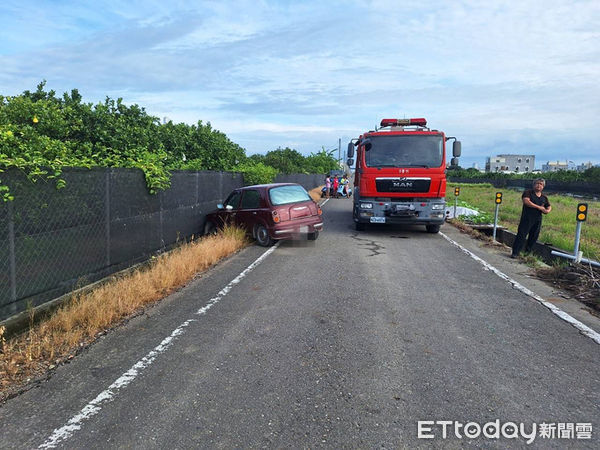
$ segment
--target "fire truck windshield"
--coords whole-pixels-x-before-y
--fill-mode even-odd
[[[416,135],[409,135],[370,136],[371,145],[371,149],[365,153],[365,162],[368,167],[441,167],[443,160],[443,143],[442,136],[438,135]]]

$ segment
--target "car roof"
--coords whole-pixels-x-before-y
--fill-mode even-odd
[[[299,184],[295,183],[272,183],[268,184],[265,184],[246,186],[239,188],[239,190],[258,189],[268,189],[276,187],[285,186],[300,186]]]

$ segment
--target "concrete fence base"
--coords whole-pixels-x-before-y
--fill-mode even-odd
[[[546,243],[536,242],[531,252],[541,259],[547,264],[551,265],[561,261],[565,261],[565,259],[551,254],[552,251],[557,251],[565,253],[570,253],[570,251],[558,248]],[[512,248],[512,246],[516,237],[516,233],[510,231],[499,226],[496,231],[496,241],[504,244]],[[493,225],[474,226],[473,228],[491,237],[493,233]]]

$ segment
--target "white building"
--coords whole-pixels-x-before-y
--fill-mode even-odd
[[[555,172],[561,170],[576,170],[576,166],[573,161],[560,161],[549,161],[545,164],[542,165],[542,172]]]
[[[502,154],[492,157],[486,157],[486,165],[485,172],[491,172],[516,173],[529,173],[534,171],[535,165],[535,155]]]
[[[596,165],[590,161],[588,161],[588,162],[577,165],[576,170],[579,172],[583,172],[593,167],[597,166],[599,165]]]

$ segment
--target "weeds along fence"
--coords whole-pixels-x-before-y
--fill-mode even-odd
[[[9,187],[15,198],[12,202],[0,202],[0,321],[26,310],[30,306],[38,306],[80,287],[148,259],[153,253],[200,233],[205,217],[230,191],[243,185],[243,177],[240,173],[175,171],[172,175],[171,188],[152,196],[148,192],[143,173],[138,169],[65,169],[62,178],[68,183],[64,189],[57,190],[54,182],[40,181],[32,183],[20,171],[10,170],[1,174],[2,183]],[[308,189],[318,185],[322,177],[317,175],[284,175],[278,181],[298,182]]]

